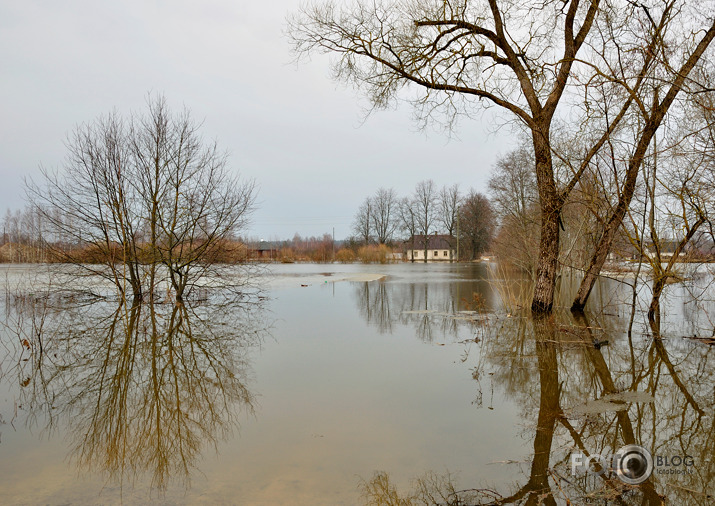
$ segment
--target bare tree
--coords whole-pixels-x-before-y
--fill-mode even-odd
[[[460,193],[458,183],[449,187],[445,186],[440,190],[438,198],[438,220],[442,225],[446,233],[450,236],[456,236],[460,206],[462,197]],[[450,247],[450,262],[453,262],[453,251]]]
[[[665,124],[668,116],[682,91],[700,93],[709,89],[697,82],[698,70],[692,71],[699,66],[715,35],[715,18],[700,15],[699,8],[687,9],[689,1],[665,0],[655,9],[642,4],[632,4],[646,16],[641,29],[635,26],[631,28],[628,37],[641,43],[642,58],[636,63],[620,51],[601,45],[608,68],[618,70],[608,72],[608,82],[614,84],[629,97],[614,116],[610,97],[603,102],[604,119],[611,124],[626,118],[620,130],[609,128],[609,135],[604,137],[600,145],[612,159],[617,181],[617,201],[606,218],[581,284],[571,307],[572,311],[583,311],[589,295],[604,264],[636,191],[642,167],[657,133]],[[599,84],[594,87],[587,86],[584,92],[593,99],[586,104],[596,103],[595,97],[605,98]],[[613,27],[606,25],[601,28],[600,33],[613,33]],[[625,149],[617,149],[616,144],[625,145]],[[595,81],[603,83],[603,78],[599,77]]]
[[[494,218],[499,222],[499,230],[495,240],[495,251],[501,259],[533,276],[538,262],[538,250],[535,246],[538,242],[540,219],[536,182],[533,170],[534,163],[532,154],[527,146],[522,146],[498,159],[493,168],[488,184],[491,204]]]
[[[395,230],[397,226],[397,221],[396,217],[397,213],[398,198],[394,188],[385,189],[380,187],[372,198],[373,207],[371,216],[372,220],[372,225],[375,236],[379,244],[385,244],[391,241]]]
[[[462,242],[467,248],[469,252],[469,259],[474,260],[490,247],[495,230],[493,210],[488,198],[482,194],[471,189],[464,198],[460,207],[460,238]]]
[[[427,251],[429,248],[429,236],[433,229],[433,225],[437,215],[437,196],[434,181],[430,179],[417,183],[414,196],[412,200],[414,206],[417,229],[418,233],[424,236],[424,240],[423,244],[424,250],[424,262],[427,263]]]
[[[191,284],[206,274],[221,241],[229,239],[245,225],[255,202],[254,182],[241,180],[229,171],[226,155],[218,151],[215,143],[205,144],[187,110],[176,116],[170,112],[163,97],[148,97],[148,115],[134,115],[126,122],[115,112],[76,128],[66,142],[69,154],[62,170],[43,170],[44,185],[29,182],[28,191],[32,204],[54,235],[90,252],[92,262],[60,247],[55,247],[55,254],[86,272],[111,280],[120,293],[142,299],[147,293],[152,297],[159,281],[157,277],[161,266],[161,280],[169,283],[177,300],[182,300]]]
[[[415,242],[415,235],[418,229],[416,210],[413,200],[407,197],[405,197],[399,201],[398,208],[398,213],[400,228],[409,238],[411,242],[411,249],[414,250]],[[414,256],[411,256],[411,262],[414,262]]]
[[[375,1],[354,1],[350,6],[340,7],[333,1],[320,4],[306,4],[299,15],[289,19],[289,32],[298,55],[318,51],[335,54],[334,67],[335,77],[363,87],[375,107],[385,107],[409,83],[424,89],[425,93],[413,97],[422,120],[435,119],[442,110],[449,126],[459,114],[468,114],[481,104],[497,106],[511,113],[530,132],[541,215],[539,257],[531,311],[548,313],[552,309],[558,265],[561,216],[564,204],[595,156],[628,118],[632,108],[651,108],[646,125],[640,130],[628,167],[629,177],[623,180],[622,199],[607,226],[585,283],[592,284],[590,276],[597,275],[630,199],[643,154],[677,94],[715,36],[715,21],[701,8],[683,8],[693,0],[665,0],[653,8],[635,2],[612,0],[567,0],[560,4],[538,1]],[[552,141],[552,128],[560,121],[571,119],[556,112],[569,106],[574,131],[587,132],[588,144],[577,160],[569,160],[560,155]],[[590,91],[606,94],[610,113],[605,116]],[[650,84],[658,82],[670,83],[660,96]],[[573,106],[584,103],[579,115]],[[559,160],[564,170],[555,165],[554,159]]]
[[[8,245],[0,249],[0,262],[46,262],[48,259],[43,245],[45,228],[42,216],[29,206],[13,211],[7,209],[2,225],[2,236],[0,240],[0,246]]]
[[[488,184],[491,201],[495,214],[501,219],[511,217],[520,222],[526,221],[534,208],[538,208],[538,194],[533,169],[533,156],[527,146],[523,146],[499,158],[495,163]]]
[[[371,197],[367,197],[360,206],[356,214],[353,224],[353,231],[357,237],[361,239],[365,245],[369,244],[372,234],[372,221],[373,205]]]

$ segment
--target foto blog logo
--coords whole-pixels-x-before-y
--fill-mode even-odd
[[[637,485],[646,481],[652,475],[654,468],[653,458],[649,451],[638,445],[625,445],[612,455],[592,454],[588,456],[581,452],[571,453],[571,471],[572,475],[587,473],[591,475],[599,476],[609,471],[613,472],[622,482],[632,485]]]

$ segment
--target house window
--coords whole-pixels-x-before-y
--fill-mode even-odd
[[[434,257],[438,257],[438,251],[435,251],[434,253]]]
[[[443,257],[444,255],[445,257],[448,256],[448,253],[446,249],[443,253]]]

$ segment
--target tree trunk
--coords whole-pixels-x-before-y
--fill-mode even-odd
[[[605,227],[603,234],[597,245],[588,268],[582,281],[574,301],[571,307],[571,311],[576,312],[582,312],[585,306],[591,291],[598,277],[610,251],[614,237],[618,228],[621,224],[627,205],[624,205],[621,213],[620,208],[620,201],[619,205]],[[631,202],[629,197],[628,202]]]
[[[634,153],[630,160],[624,184],[616,208],[604,227],[604,231],[597,245],[588,268],[583,279],[571,308],[575,312],[582,312],[609,253],[617,231],[620,226],[634,194],[641,165],[645,157],[646,151],[660,123],[652,120],[645,128]]]
[[[540,253],[537,266],[536,282],[532,302],[532,312],[539,313],[546,313],[552,310],[555,291],[555,285],[558,266],[559,243],[560,237],[559,223],[560,209],[555,209],[549,213],[545,212],[542,205],[542,216],[540,244]]]
[[[649,322],[653,325],[657,322],[659,324],[660,309],[659,302],[666,283],[667,277],[661,276],[654,280],[652,298],[649,306],[648,315]]]
[[[563,207],[563,199],[557,190],[554,179],[552,161],[549,142],[548,127],[539,132],[533,131],[533,140],[535,152],[537,183],[539,192],[541,215],[540,244],[536,275],[536,279],[531,308],[533,313],[547,313],[552,311],[555,290],[556,277],[558,272],[558,262],[560,239],[561,212]]]

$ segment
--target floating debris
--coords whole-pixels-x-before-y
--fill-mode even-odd
[[[691,336],[682,336],[684,337],[691,340],[704,344],[710,345],[711,346],[715,345],[715,337],[699,337],[695,335]]]
[[[600,399],[594,400],[572,408],[564,410],[564,415],[568,418],[574,418],[585,415],[597,414],[614,411],[622,411],[627,410],[630,403],[647,403],[654,402],[654,398],[650,393],[639,391],[629,391],[605,395]]]

